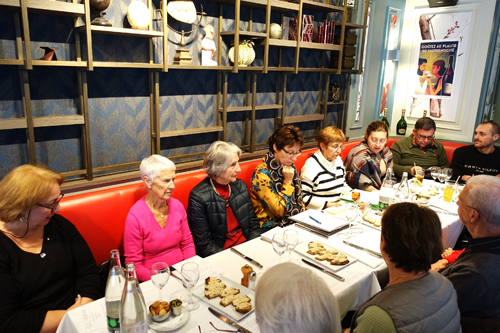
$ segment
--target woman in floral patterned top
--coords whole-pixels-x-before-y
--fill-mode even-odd
[[[299,128],[292,125],[285,125],[276,130],[268,140],[269,148],[269,152],[263,157],[262,161],[256,168],[251,178],[250,197],[253,206],[260,223],[261,228],[271,228],[276,225],[285,226],[293,222],[288,218],[300,212],[305,209],[302,199],[302,192],[300,178],[294,163],[298,155],[300,155],[304,140],[301,132]]]

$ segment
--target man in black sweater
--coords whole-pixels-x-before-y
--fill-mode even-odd
[[[455,179],[461,175],[461,180],[465,181],[473,175],[485,174],[500,177],[500,149],[495,148],[495,143],[498,139],[500,135],[499,125],[491,121],[480,123],[476,129],[474,135],[474,145],[466,146],[458,148],[455,151],[450,165],[453,170],[453,174],[452,178]]]

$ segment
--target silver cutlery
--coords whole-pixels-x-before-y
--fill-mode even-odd
[[[260,267],[261,268],[263,268],[263,266],[258,262],[250,257],[247,256],[242,253],[234,248],[231,248],[231,252],[232,251],[239,255],[245,259]]]
[[[363,247],[349,242],[345,240],[342,242],[347,245],[362,251],[366,252],[371,255],[380,259],[384,258],[382,256],[382,255],[374,251]]]
[[[323,272],[328,275],[329,275],[342,282],[346,281],[345,280],[345,278],[341,277],[341,276],[330,271],[316,264],[305,259],[302,259],[303,262]]]
[[[209,311],[221,320],[229,324],[238,329],[239,332],[240,330],[245,333],[253,333],[236,323],[225,315],[217,310],[211,307],[208,307]]]

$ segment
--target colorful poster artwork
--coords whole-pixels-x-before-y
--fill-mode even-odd
[[[439,98],[451,98],[453,95],[453,83],[454,79],[456,58],[459,41],[434,41],[430,42],[421,42],[415,84],[415,95],[435,96]]]
[[[456,123],[458,119],[462,96],[462,89],[465,85],[464,80],[466,76],[465,68],[469,54],[469,42],[473,17],[473,11],[450,12],[430,13],[418,16],[415,29],[419,30],[420,40],[414,42],[412,63],[408,85],[408,94],[410,98],[409,112],[408,117],[420,118],[427,109],[427,115],[437,120]]]

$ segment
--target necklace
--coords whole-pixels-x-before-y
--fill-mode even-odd
[[[212,187],[215,193],[220,197],[226,201],[226,208],[229,207],[229,202],[228,200],[231,194],[231,187],[228,185],[227,184],[229,193],[227,199],[222,197],[215,186],[213,182],[212,178],[211,178],[209,179]]]
[[[394,279],[390,280],[388,284],[389,285],[393,282],[406,277],[411,276],[416,276],[424,274],[426,272],[419,272],[421,273],[410,274],[406,274]]]

